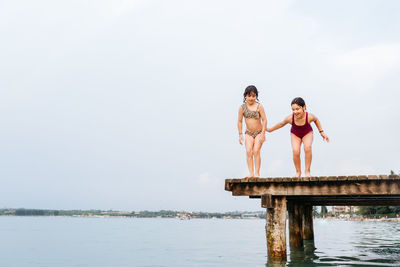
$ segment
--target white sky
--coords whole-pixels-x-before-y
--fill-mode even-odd
[[[400,30],[400,1],[231,1],[153,1],[0,1],[0,207],[18,208],[150,210],[165,209],[203,211],[260,210],[260,201],[232,195],[224,190],[224,179],[244,176],[247,172],[244,149],[237,141],[237,113],[245,86],[255,84],[260,92],[260,100],[266,110],[269,127],[291,113],[290,102],[294,97],[303,96],[310,112],[318,116],[332,143],[326,144],[316,133],[313,148],[312,175],[388,174],[392,170],[400,172],[399,112]],[[262,150],[262,177],[290,176],[294,174],[289,137],[290,126],[268,135]]]

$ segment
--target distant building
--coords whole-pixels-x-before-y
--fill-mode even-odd
[[[251,213],[253,214],[242,214],[241,217],[243,219],[257,219],[259,218],[258,214],[257,214]]]
[[[354,206],[332,206],[332,213],[334,214],[347,213],[354,212],[356,211],[356,207]]]

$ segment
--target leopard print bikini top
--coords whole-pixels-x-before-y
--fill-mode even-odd
[[[244,117],[247,118],[256,118],[256,119],[260,118],[260,115],[258,111],[259,105],[259,103],[256,110],[257,111],[253,111],[249,110],[245,102],[242,106],[243,112]]]

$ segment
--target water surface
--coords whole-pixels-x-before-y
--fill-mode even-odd
[[[284,264],[273,264],[267,260],[265,233],[265,220],[253,219],[244,220],[200,219],[185,220],[173,219],[101,218],[48,217],[14,217],[0,216],[0,240],[1,266],[9,267],[20,266],[38,267],[109,266],[286,266],[400,266],[400,222],[355,222],[349,221],[315,220],[314,224],[315,240],[315,251],[312,244],[306,244],[305,251],[288,252],[288,262]]]

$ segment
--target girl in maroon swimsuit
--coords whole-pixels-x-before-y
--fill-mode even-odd
[[[325,134],[323,130],[320,122],[316,116],[305,111],[306,109],[305,101],[300,97],[296,97],[291,103],[292,111],[293,111],[292,115],[287,116],[283,121],[270,128],[267,128],[267,132],[272,132],[284,126],[289,123],[292,125],[291,130],[291,143],[293,151],[293,159],[296,170],[296,174],[295,177],[301,177],[301,169],[300,152],[301,144],[303,143],[304,150],[305,154],[305,177],[311,177],[310,173],[310,169],[312,158],[312,150],[313,134],[313,130],[310,124],[312,122],[314,122],[324,141],[329,142],[329,137]]]

